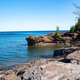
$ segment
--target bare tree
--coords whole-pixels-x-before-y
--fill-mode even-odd
[[[74,3],[72,4],[76,7],[76,11],[73,12],[74,15],[77,15],[77,17],[75,18],[80,19],[80,4],[79,6]]]

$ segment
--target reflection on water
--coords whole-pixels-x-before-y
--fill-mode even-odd
[[[41,58],[53,57],[53,54],[54,50],[60,48],[60,46],[46,46],[42,47],[28,47],[27,50],[29,54],[30,52],[29,56],[33,57],[36,58],[34,57]]]

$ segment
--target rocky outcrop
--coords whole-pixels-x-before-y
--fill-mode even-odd
[[[75,63],[80,64],[80,50],[76,51],[75,51],[67,56],[66,58],[68,59],[73,63]]]
[[[64,47],[57,50],[54,51],[53,56],[53,57],[58,56],[67,56],[69,54],[74,52],[75,51],[80,50],[80,47],[72,47],[64,48]]]
[[[59,62],[58,61],[53,59],[54,58],[48,58],[46,59],[39,59],[35,61],[32,63],[28,63],[22,64],[13,69],[8,71],[4,71],[0,72],[0,80],[76,80],[80,79],[80,65],[76,65],[71,63],[67,63]]]
[[[63,60],[61,61],[65,62],[69,62],[73,63],[80,64],[80,47],[71,47],[67,48],[61,48],[57,50],[54,51],[53,57],[56,58],[63,58]]]
[[[72,44],[72,42],[76,42],[76,41],[79,41],[80,39],[79,39],[79,35],[77,33],[69,33],[69,32],[64,33],[63,35],[61,35],[61,37],[60,38],[56,38],[54,37],[55,33],[51,33],[45,36],[32,36],[32,37],[28,37],[26,39],[28,43],[28,46],[46,46],[46,45],[67,45],[67,46],[70,46]],[[62,34],[62,33],[61,34]]]

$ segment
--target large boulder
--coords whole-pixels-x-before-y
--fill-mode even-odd
[[[73,63],[79,63],[80,61],[80,50],[76,51],[70,54],[65,58],[68,59]]]

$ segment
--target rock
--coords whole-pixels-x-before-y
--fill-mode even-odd
[[[78,70],[80,70],[80,66],[71,64],[69,62],[68,64],[60,62],[57,62],[53,61],[55,62],[49,62],[41,65],[35,66],[30,69],[27,70],[23,75],[21,79],[24,80],[72,80],[79,79],[79,75],[80,71]],[[44,69],[39,69],[41,67]]]
[[[74,36],[78,36],[78,33],[64,33],[65,36],[70,36],[70,37]]]
[[[37,59],[39,60],[35,60],[32,64],[36,66],[42,64],[46,63],[46,59]]]
[[[55,51],[55,57],[53,58],[52,58],[42,59],[44,58],[36,60],[35,61],[31,63],[27,63],[21,64],[15,67],[14,69],[6,71],[1,71],[0,74],[0,80],[80,80],[80,63],[79,65],[80,61],[80,47],[71,47],[67,48],[62,48],[60,49]],[[65,63],[59,61],[63,59],[66,59],[71,61],[71,63]],[[64,58],[59,56],[65,56],[65,58]],[[59,57],[56,57],[57,55]],[[74,63],[76,64],[73,64]]]
[[[80,62],[80,50],[76,51],[70,54],[66,57],[67,59],[71,60],[72,63],[76,63]]]
[[[7,71],[4,71],[0,73],[0,80],[21,80],[21,78],[15,75],[15,73],[11,70]]]
[[[36,60],[32,63],[31,64],[29,63],[21,64],[15,68],[11,70],[6,71],[2,71],[0,74],[0,80],[79,80],[80,78],[80,65],[76,65],[71,63],[68,63],[58,62],[58,60],[54,60],[53,58],[48,58],[46,59],[40,59]],[[24,71],[25,72],[21,74],[21,73],[19,75],[19,72],[22,72]]]
[[[53,45],[71,45],[70,41],[72,40],[72,37],[68,36],[64,37],[66,36],[62,36],[61,38],[56,38],[54,37],[55,33],[50,33],[52,34],[49,34],[45,36],[39,36],[35,37],[37,36],[27,37],[26,39],[28,43],[28,46],[40,46]]]
[[[12,68],[13,72],[16,72],[14,73],[18,76],[21,75],[26,71],[24,70],[28,69],[32,67],[32,64],[30,63],[23,63],[25,64],[21,64],[17,66],[13,69]]]
[[[80,47],[70,47],[68,48],[61,48],[57,50],[54,51],[53,56],[53,57],[58,56],[60,56],[63,57],[61,56],[65,57],[69,54],[74,52],[75,51],[79,50],[80,48]]]
[[[27,37],[26,39],[28,43],[28,46],[40,46],[53,45],[64,45],[71,46],[72,43],[73,45],[73,43],[79,46],[80,46],[80,44],[76,43],[79,41],[80,41],[80,34],[76,33],[64,32],[63,35],[62,34],[60,38],[56,38],[54,37],[55,33],[51,33],[46,35],[47,36],[37,36]]]
[[[11,75],[5,76],[2,78],[5,80],[20,80],[22,79],[14,74]]]

